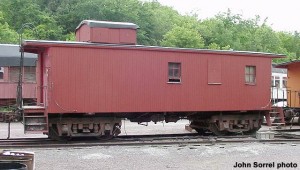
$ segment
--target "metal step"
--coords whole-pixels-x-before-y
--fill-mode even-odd
[[[24,118],[45,118],[47,116],[37,115],[35,116],[24,116]]]
[[[285,123],[272,123],[272,125],[285,125]]]
[[[24,129],[25,133],[31,133],[33,132],[40,133],[38,132],[43,133],[48,131],[47,117],[42,115],[31,115],[29,116],[25,116],[23,117],[24,125]]]
[[[48,123],[26,123],[26,126],[35,126],[42,125],[40,126],[45,125]]]

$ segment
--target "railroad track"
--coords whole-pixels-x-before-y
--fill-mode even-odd
[[[75,147],[81,147],[104,146],[125,146],[157,145],[209,145],[229,143],[248,143],[252,142],[273,143],[288,143],[286,142],[300,143],[300,136],[296,135],[292,135],[276,134],[274,139],[270,140],[259,140],[252,136],[247,135],[227,136],[218,137],[214,136],[200,136],[196,134],[190,133],[185,134],[181,134],[159,135],[135,135],[121,136],[108,140],[97,140],[93,138],[87,139],[83,139],[77,138],[77,139],[57,141],[46,138],[29,138],[7,139],[0,139],[0,149],[30,148],[52,148]]]
[[[300,132],[300,129],[298,128],[296,129],[272,129],[272,131],[283,132]]]

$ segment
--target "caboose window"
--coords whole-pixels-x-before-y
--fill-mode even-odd
[[[4,76],[4,68],[2,67],[0,67],[0,80],[3,80]]]
[[[19,67],[15,66],[11,67],[9,67],[9,81],[12,82],[18,82],[19,78]]]
[[[168,82],[177,82],[177,83],[181,82],[181,63],[175,63],[169,62],[168,65]]]
[[[246,66],[245,69],[245,83],[248,84],[255,84],[256,82],[256,66]]]
[[[24,67],[24,81],[27,82],[36,82],[36,67],[32,67],[32,66],[30,67]]]

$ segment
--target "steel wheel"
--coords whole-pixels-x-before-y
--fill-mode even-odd
[[[226,131],[220,131],[216,123],[211,123],[209,127],[209,130],[214,134],[217,136],[224,136],[228,134],[230,132]]]

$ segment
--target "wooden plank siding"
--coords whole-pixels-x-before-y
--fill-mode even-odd
[[[13,99],[15,99],[17,95],[16,96],[17,87],[19,72],[19,67],[10,67],[12,68],[7,67],[3,67],[4,69],[4,75],[2,80],[0,80],[0,100]],[[29,67],[24,67],[23,82],[23,98],[32,98],[32,99],[36,98],[36,94],[35,67],[31,66]]]
[[[92,112],[102,113],[119,112],[166,112],[201,111],[227,111],[266,110],[265,106],[269,103],[270,97],[271,57],[262,55],[249,55],[246,53],[236,53],[233,55],[229,53],[192,52],[185,50],[180,51],[151,49],[143,48],[95,47],[79,46],[75,47],[69,46],[53,46],[49,45],[47,55],[43,56],[48,59],[51,66],[46,79],[48,98],[48,113],[57,113]],[[222,82],[220,85],[212,85],[208,83],[208,60],[214,60],[218,61],[218,66]],[[168,62],[172,62],[181,63],[181,83],[168,83]],[[256,85],[245,85],[245,66],[250,65],[256,66]],[[221,80],[217,75],[216,80]]]

